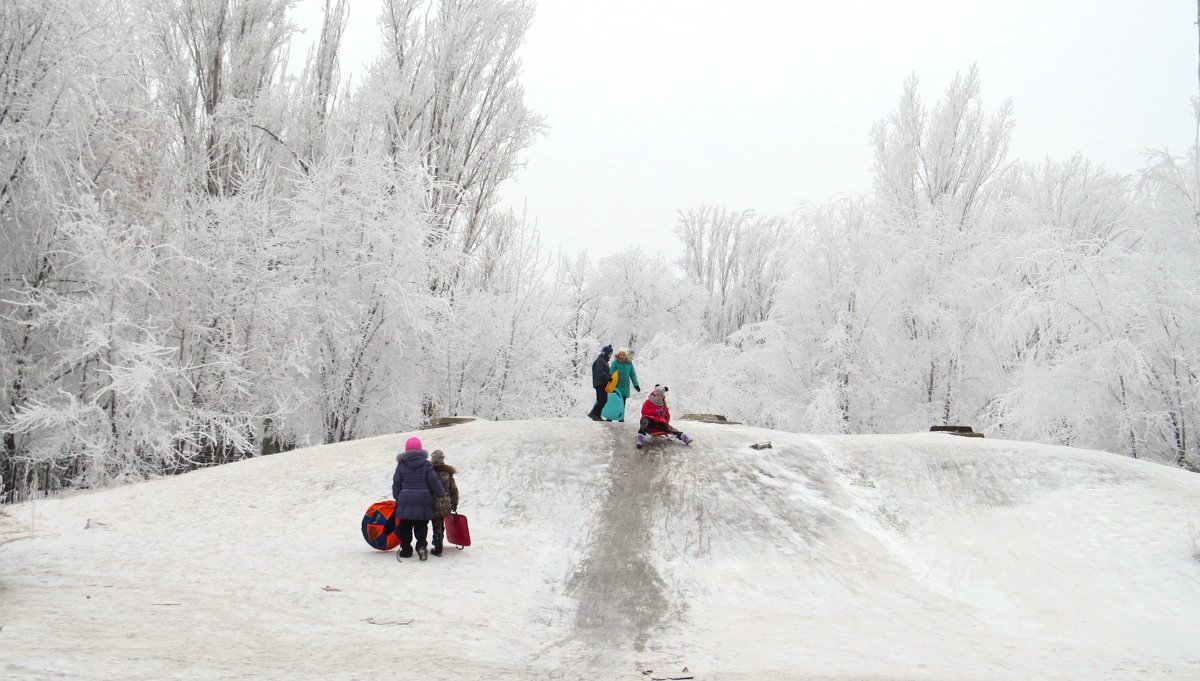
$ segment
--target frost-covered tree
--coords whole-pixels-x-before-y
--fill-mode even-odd
[[[398,158],[418,158],[432,179],[428,199],[439,224],[430,241],[450,240],[455,251],[470,255],[487,240],[488,214],[495,206],[497,186],[515,172],[518,153],[533,143],[542,123],[524,102],[517,54],[532,16],[532,6],[517,0],[386,0],[380,19],[385,51],[372,70],[367,90],[384,94],[378,105],[383,122],[381,142]]]
[[[1010,267],[1001,282],[1004,293],[982,318],[1004,369],[1003,387],[987,405],[985,420],[997,434],[1103,449],[1184,466],[1195,453],[1191,441],[1194,352],[1189,329],[1196,282],[1189,265],[1197,256],[1186,235],[1194,229],[1186,193],[1193,183],[1170,156],[1155,154],[1140,183],[1078,158],[1022,170],[1013,195],[1012,218],[1018,225],[1007,238]]]
[[[286,14],[293,0],[149,0],[144,17],[156,47],[151,65],[155,72],[154,84],[177,119],[181,148],[194,180],[212,197],[237,193],[255,161],[253,145],[262,143],[250,126],[276,122],[259,120],[257,108],[263,104],[262,95],[277,83],[282,74],[286,45],[294,29]]]
[[[1011,102],[1007,101],[990,117],[984,110],[980,75],[973,65],[966,75],[958,75],[948,88],[942,100],[929,109],[921,99],[915,74],[906,81],[897,111],[874,126],[871,135],[874,148],[875,198],[891,223],[913,225],[932,219],[949,232],[970,230],[988,209],[989,191],[1003,171],[1013,125]]]
[[[684,244],[683,268],[688,278],[706,292],[705,313],[709,337],[717,341],[747,325],[763,321],[769,316],[777,288],[789,264],[788,249],[781,247],[791,235],[792,226],[783,218],[758,216],[752,210],[732,211],[720,207],[701,206],[679,213],[675,231]]]
[[[524,38],[533,10],[527,3],[507,0],[388,0],[379,17],[384,50],[357,96],[357,134],[383,149],[397,164],[417,163],[428,177],[425,201],[434,228],[426,232],[426,248],[435,267],[428,270],[430,290],[443,300],[444,312],[434,315],[431,345],[425,348],[424,415],[430,417],[446,412],[496,416],[512,387],[511,359],[494,375],[478,367],[489,366],[498,348],[493,344],[484,356],[476,354],[485,338],[497,341],[490,329],[481,333],[480,323],[493,313],[501,315],[493,322],[533,336],[517,336],[519,346],[540,335],[522,324],[531,314],[512,300],[492,297],[509,282],[514,271],[531,274],[528,250],[530,235],[522,232],[523,221],[496,209],[496,188],[515,171],[518,153],[530,145],[541,128],[541,120],[526,106],[518,79],[520,66],[517,50]],[[542,304],[533,296],[522,298],[536,308]]]
[[[566,348],[574,374],[582,376],[590,371],[590,364],[597,350],[610,341],[600,341],[599,316],[601,299],[604,292],[588,253],[584,251],[573,258],[560,254],[556,275],[559,285],[558,289],[566,318],[564,329],[564,338],[567,344]]]
[[[771,387],[770,396],[785,401],[775,417],[785,427],[823,432],[868,432],[877,430],[890,410],[887,405],[895,398],[895,384],[888,377],[896,372],[888,352],[888,322],[887,236],[871,218],[863,200],[843,198],[824,206],[803,209],[796,237],[788,244],[796,263],[782,287],[771,318],[773,325],[755,334],[774,332],[778,337],[765,336],[761,343],[748,343],[746,338],[739,339],[752,363],[760,361],[785,370],[765,373],[759,380]],[[770,360],[762,355],[780,355]]]
[[[1120,288],[1111,283],[1124,267],[1129,241],[1116,239],[1133,225],[1130,182],[1076,157],[1064,163],[1048,162],[1038,168],[1023,166],[1013,176],[1009,223],[997,255],[1006,267],[994,281],[990,307],[981,315],[982,331],[994,348],[1003,376],[990,378],[997,392],[987,403],[984,425],[1014,437],[1033,437],[1068,444],[1097,445],[1104,437],[1084,443],[1080,435],[1099,434],[1100,427],[1090,422],[1102,411],[1108,384],[1097,367],[1118,368],[1111,353],[1126,330],[1111,314],[1112,294]]]
[[[338,84],[337,54],[348,11],[346,2],[327,1],[321,36],[296,79],[286,80],[289,0],[154,0],[88,4],[21,1],[0,9],[0,221],[3,225],[3,294],[0,298],[0,472],[5,500],[70,484],[93,484],[232,460],[293,444],[346,439],[419,425],[440,407],[432,398],[450,373],[431,350],[453,330],[480,342],[496,320],[508,355],[476,384],[466,383],[445,404],[492,389],[495,402],[516,405],[487,415],[526,414],[531,407],[509,399],[543,383],[547,395],[567,385],[558,290],[530,269],[536,247],[512,220],[493,210],[494,192],[539,124],[522,103],[515,54],[530,13],[525,4],[500,2],[428,2],[392,46],[421,56],[384,79],[390,88],[351,92]],[[389,128],[380,111],[413,116],[416,128]]]
[[[288,219],[294,224],[287,241],[275,249],[283,277],[297,283],[293,300],[279,300],[273,307],[296,315],[274,340],[280,349],[295,344],[304,359],[290,371],[284,386],[296,393],[288,399],[298,407],[294,413],[275,416],[274,426],[292,440],[334,442],[385,432],[400,424],[421,422],[420,387],[423,383],[423,349],[433,327],[431,317],[442,307],[432,298],[425,283],[429,266],[423,243],[431,224],[422,202],[428,179],[418,166],[397,167],[378,150],[361,149],[353,158],[326,158],[299,188]]]
[[[275,245],[288,239],[287,184],[297,172],[294,150],[281,143],[287,96],[282,84],[287,42],[294,29],[287,16],[289,0],[156,0],[146,4],[143,18],[153,49],[146,68],[149,84],[159,95],[158,105],[173,118],[172,158],[177,182],[164,185],[156,240],[188,258],[161,284],[161,293],[169,302],[177,362],[186,379],[176,388],[183,425],[177,434],[176,454],[185,467],[253,455],[267,419],[277,416],[276,394],[257,378],[261,372],[272,376],[284,373],[294,358],[277,351],[275,335],[285,332],[266,315],[265,306],[287,296],[294,284],[281,276]]]
[[[618,346],[627,346],[636,353],[640,347],[660,333],[670,333],[685,337],[699,337],[700,312],[703,308],[703,296],[700,289],[678,275],[661,254],[650,257],[635,249],[628,249],[600,261],[597,272],[601,292],[600,307],[600,341]]]
[[[897,367],[907,385],[904,400],[925,405],[911,426],[923,423],[947,423],[971,417],[985,398],[981,393],[962,394],[974,376],[985,370],[986,351],[975,343],[973,325],[988,294],[979,290],[1001,265],[989,251],[997,241],[998,217],[1005,204],[1003,175],[1011,128],[1011,106],[1007,102],[990,117],[984,111],[978,72],[973,66],[967,75],[955,78],[941,101],[928,110],[920,99],[915,76],[906,83],[898,111],[871,131],[875,149],[875,212],[894,240],[893,298],[889,304],[909,345],[904,367]]]
[[[145,352],[154,355],[155,339],[142,332],[140,315],[117,298],[104,280],[110,273],[139,289],[139,267],[147,264],[137,237],[111,246],[131,258],[111,263],[88,262],[99,254],[80,251],[98,225],[106,225],[131,207],[120,193],[141,179],[143,169],[124,165],[142,141],[138,135],[150,120],[139,108],[146,96],[130,80],[137,34],[119,3],[80,3],[18,0],[0,6],[0,351],[0,482],[3,500],[10,500],[32,488],[52,489],[87,476],[86,468],[92,457],[122,448],[121,456],[138,456],[127,422],[117,412],[127,394],[141,390],[124,370],[125,358]],[[78,406],[79,420],[60,417],[55,408]],[[104,344],[109,336],[128,342],[120,351]],[[81,328],[81,319],[95,320],[98,329]]]
[[[1149,358],[1148,382],[1155,398],[1149,403],[1147,446],[1173,463],[1200,471],[1200,444],[1197,440],[1197,417],[1200,400],[1200,280],[1196,265],[1200,260],[1200,220],[1195,207],[1200,204],[1199,188],[1200,148],[1193,147],[1187,159],[1177,159],[1165,152],[1153,152],[1141,177],[1140,194],[1145,201],[1151,227],[1137,244],[1142,257],[1136,269],[1141,297],[1138,326],[1145,334],[1140,346]]]

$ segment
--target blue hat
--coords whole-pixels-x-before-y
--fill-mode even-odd
[[[611,355],[613,352],[613,347],[610,345],[605,345],[601,351],[601,355]]]

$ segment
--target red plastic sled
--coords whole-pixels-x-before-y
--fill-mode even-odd
[[[641,449],[657,443],[661,443],[678,438],[669,430],[664,429],[660,423],[655,421],[651,421],[646,425],[645,442],[641,445],[635,445],[636,449]],[[685,446],[690,443],[681,441]]]
[[[471,545],[471,541],[467,517],[458,513],[453,513],[444,517],[445,531],[445,541],[450,544],[457,546],[460,550]]]

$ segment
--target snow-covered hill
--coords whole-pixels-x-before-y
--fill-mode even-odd
[[[697,679],[1200,679],[1200,569],[1189,528],[1200,523],[1200,476],[1099,452],[936,434],[881,436],[806,436],[739,426],[680,422],[697,442],[633,449],[633,425],[548,419],[516,422],[477,422],[419,433],[428,449],[441,448],[455,467],[475,546],[421,563],[370,549],[359,534],[364,508],[388,496],[395,455],[410,433],[302,450],[127,487],[8,507],[0,525],[0,558],[0,677],[10,679],[304,678],[637,679],[693,676]]]

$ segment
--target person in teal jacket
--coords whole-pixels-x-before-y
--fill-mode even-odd
[[[631,352],[626,348],[620,348],[617,353],[611,365],[611,370],[617,377],[615,391],[619,392],[623,403],[629,397],[631,383],[635,391],[640,392],[640,387],[636,372],[632,362]]]

